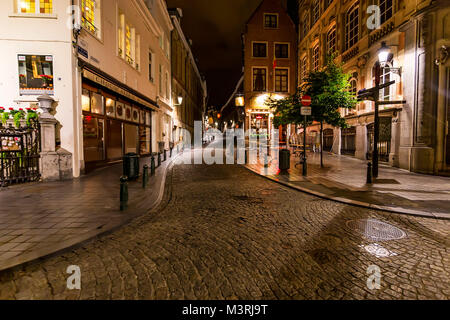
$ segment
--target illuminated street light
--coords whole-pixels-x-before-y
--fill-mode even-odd
[[[235,100],[235,105],[238,107],[244,107],[245,105],[245,100],[243,95],[241,94],[237,94]]]
[[[177,98],[178,104],[174,104],[174,106],[181,106],[183,102],[183,96],[180,94]]]

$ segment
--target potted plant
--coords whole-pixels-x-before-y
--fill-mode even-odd
[[[27,126],[31,126],[32,123],[30,122],[38,120],[38,115],[36,111],[36,108],[27,108],[26,121]]]

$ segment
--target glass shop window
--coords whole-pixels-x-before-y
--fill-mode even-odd
[[[108,117],[113,117],[114,119],[116,112],[116,101],[112,99],[108,98],[107,97],[105,103],[106,109],[106,113]]]
[[[40,95],[45,94],[54,95],[53,69],[53,56],[37,55],[18,55],[19,75],[19,79],[20,95]]]
[[[84,148],[84,158],[86,162],[100,161],[105,160],[105,150],[104,146],[105,142],[104,135],[104,128],[105,128],[103,119],[99,119],[89,115],[85,115],[83,118],[83,126]]]

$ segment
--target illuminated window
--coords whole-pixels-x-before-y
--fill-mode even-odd
[[[140,70],[141,57],[140,50],[140,46],[141,40],[140,35],[136,33],[136,29],[126,20],[125,15],[119,12],[119,17],[118,40],[118,52],[119,56],[123,59],[135,69]]]
[[[276,69],[275,70],[275,91],[278,92],[288,92],[288,81],[289,75],[288,77],[289,71],[288,69],[282,69],[278,68]]]
[[[347,12],[346,17],[346,33],[345,46],[346,50],[350,49],[353,46],[358,42],[359,38],[359,2],[354,3]]]
[[[47,14],[53,13],[52,12],[52,0],[40,0],[40,13]]]
[[[17,12],[22,13],[43,14],[51,14],[53,11],[52,4],[52,0],[17,0]]]
[[[264,68],[254,68],[253,71],[253,91],[266,91],[266,84],[267,76],[266,69]]]
[[[327,54],[330,55],[331,55],[336,52],[336,26],[334,26],[328,31],[327,36]]]
[[[305,82],[307,78],[308,74],[308,64],[306,55],[305,55],[302,60],[301,63],[301,76],[302,82]]]
[[[81,0],[82,24],[83,27],[100,39],[100,0]]]
[[[316,44],[313,48],[313,57],[312,55],[313,61],[313,69],[314,71],[318,71],[320,66],[320,51],[319,44]]]
[[[52,95],[54,90],[53,77],[53,56],[28,55],[18,55],[19,75],[20,95],[40,95],[46,93]]]

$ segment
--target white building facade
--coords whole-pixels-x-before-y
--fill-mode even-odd
[[[120,161],[124,154],[131,152],[144,156],[159,151],[158,142],[164,142],[167,149],[171,138],[172,107],[171,94],[170,33],[173,28],[164,0],[57,0],[7,0],[0,2],[0,27],[1,67],[5,76],[0,82],[0,106],[17,109],[22,108],[37,107],[37,97],[46,93],[54,99],[55,116],[59,123],[56,130],[57,147],[72,153],[72,176],[77,177],[83,172]],[[79,22],[81,29],[79,33],[71,27]]]

